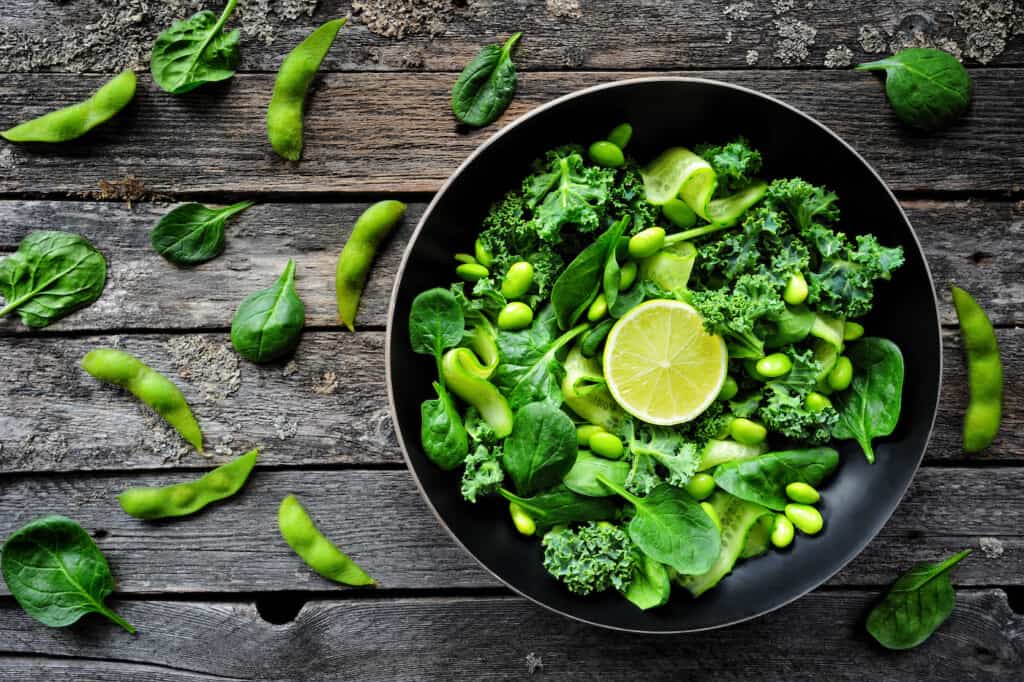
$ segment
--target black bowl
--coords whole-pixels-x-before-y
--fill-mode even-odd
[[[413,235],[399,271],[389,311],[387,347],[387,372],[392,415],[404,456],[429,506],[456,540],[490,572],[518,593],[561,614],[600,626],[649,633],[677,633],[724,626],[772,611],[821,585],[858,554],[887,522],[909,485],[925,451],[936,413],[941,377],[941,337],[933,285],[920,245],[899,203],[869,164],[833,132],[801,111],[753,90],[708,80],[656,77],[611,83],[570,94],[532,111],[493,137],[473,153],[438,192]],[[894,435],[877,442],[877,462],[870,466],[852,441],[838,443],[842,465],[824,492],[821,508],[826,520],[825,530],[816,537],[799,536],[791,548],[742,563],[715,588],[696,600],[677,588],[667,606],[643,612],[614,592],[584,597],[572,595],[543,569],[540,541],[517,534],[509,520],[507,506],[495,497],[472,506],[460,499],[458,474],[440,471],[424,456],[419,439],[421,401],[431,397],[436,370],[432,358],[412,353],[408,340],[408,315],[413,298],[428,287],[447,286],[454,278],[453,253],[470,250],[488,206],[527,174],[529,162],[550,147],[569,142],[590,143],[624,120],[632,123],[635,132],[627,151],[644,162],[669,146],[730,139],[741,133],[764,155],[767,178],[799,176],[839,193],[843,229],[851,233],[874,232],[885,245],[902,245],[907,260],[893,280],[877,288],[874,310],[864,323],[869,333],[890,338],[903,350],[906,368],[901,419]]]

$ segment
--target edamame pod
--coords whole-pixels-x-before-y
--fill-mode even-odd
[[[341,321],[350,331],[354,331],[354,321],[360,298],[371,266],[381,242],[388,236],[404,215],[406,208],[404,203],[394,200],[385,200],[372,205],[364,211],[356,221],[352,231],[339,257],[336,272],[336,288],[339,316]]]
[[[243,487],[256,463],[258,449],[253,450],[207,473],[196,481],[161,487],[144,487],[130,488],[118,495],[118,501],[125,512],[134,517],[147,520],[191,515],[212,503],[233,496]]]
[[[96,378],[125,388],[145,404],[153,409],[179,432],[181,436],[203,454],[202,434],[184,396],[174,383],[162,374],[152,369],[135,357],[121,350],[106,348],[101,348],[89,352],[80,363],[83,369]]]
[[[346,23],[347,17],[326,22],[315,30],[292,50],[284,60],[277,74],[272,97],[267,112],[267,134],[272,147],[279,155],[288,160],[297,161],[300,157],[303,146],[303,122],[304,104],[309,87],[324,57],[331,46],[339,29]]]
[[[490,374],[481,366],[473,352],[467,348],[455,348],[446,352],[442,359],[442,375],[446,386],[462,400],[476,407],[497,438],[504,438],[512,432],[513,415],[506,398],[484,377]],[[477,368],[484,370],[483,374]]]
[[[963,424],[963,443],[966,452],[973,453],[984,449],[996,438],[1001,420],[1003,372],[995,332],[985,312],[971,295],[957,287],[952,287],[952,295],[960,325],[962,340],[967,359],[970,398]]]
[[[289,546],[317,573],[333,581],[352,586],[374,585],[375,581],[362,569],[321,533],[307,512],[294,495],[289,495],[282,500],[278,514],[278,522],[280,533]]]
[[[68,141],[78,138],[93,128],[107,121],[119,112],[133,99],[136,89],[136,77],[133,71],[127,70],[110,80],[84,101],[49,113],[18,125],[0,133],[2,137],[12,142],[39,142],[52,143]]]

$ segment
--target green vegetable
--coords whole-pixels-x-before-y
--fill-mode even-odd
[[[559,525],[577,522],[615,519],[619,513],[618,505],[608,498],[589,497],[577,494],[564,486],[559,486],[529,498],[520,497],[502,488],[498,488],[498,493],[510,502],[515,502],[535,521],[537,528],[543,529]]]
[[[757,361],[756,368],[758,373],[768,378],[775,378],[780,377],[788,373],[792,368],[792,362],[786,354],[782,353],[773,353]]]
[[[635,566],[632,578],[625,590],[620,590],[628,600],[642,610],[646,610],[663,605],[669,600],[671,591],[671,582],[668,571],[664,565],[634,549],[634,558]]]
[[[739,388],[738,384],[732,376],[727,376],[719,393],[716,399],[720,401],[729,401],[737,395]]]
[[[224,33],[222,29],[235,8],[238,0],[229,0],[219,18],[209,10],[200,11],[188,19],[176,22],[157,37],[152,50],[150,68],[154,81],[164,90],[173,94],[181,94],[192,90],[205,83],[227,80],[233,76],[239,59],[239,29]]]
[[[258,450],[253,450],[209,472],[195,481],[162,487],[130,488],[118,495],[118,502],[126,513],[139,519],[157,519],[190,515],[212,503],[233,496],[244,486],[256,462]]]
[[[355,586],[374,585],[375,581],[362,569],[321,533],[310,516],[294,495],[288,495],[281,502],[278,513],[278,524],[280,533],[289,546],[316,572],[326,578],[347,585]]]
[[[463,70],[452,88],[451,101],[452,110],[457,120],[470,126],[481,127],[489,124],[498,118],[508,106],[515,94],[517,83],[516,69],[512,59],[512,51],[523,34],[517,31],[503,44],[493,44],[482,48]]]
[[[861,338],[865,331],[864,327],[858,323],[850,321],[844,322],[843,339],[845,341],[852,341]]]
[[[766,553],[771,546],[771,531],[773,527],[775,514],[765,514],[760,517],[750,530],[739,557],[741,559],[748,559],[760,556]]]
[[[589,440],[588,445],[591,451],[596,454],[607,459],[619,459],[623,454],[624,448],[621,440],[616,436],[610,433],[604,432],[599,432],[592,435]]]
[[[467,253],[456,253],[453,258],[458,262],[464,264],[477,264],[475,257]]]
[[[584,357],[591,358],[597,356],[608,334],[615,323],[615,319],[605,319],[589,330],[581,337],[579,348],[580,352]]]
[[[818,510],[812,506],[803,504],[790,503],[785,506],[785,515],[792,524],[803,533],[810,535],[815,535],[823,528],[823,520],[822,516]]]
[[[744,445],[758,445],[764,442],[767,437],[767,430],[763,425],[749,419],[743,418],[736,418],[730,424],[730,434],[734,440]]]
[[[952,294],[960,325],[961,336],[967,359],[970,399],[965,416],[963,428],[964,451],[971,453],[983,450],[994,440],[998,432],[1001,419],[1002,405],[1003,372],[995,332],[985,312],[970,294],[954,286]]]
[[[673,486],[684,488],[699,466],[700,458],[697,445],[686,437],[679,429],[668,427],[658,427],[645,424],[635,425],[631,422],[626,428],[628,449],[633,459],[631,470],[624,487],[637,494],[647,494],[664,481]],[[658,471],[658,466],[668,474],[663,478]]]
[[[910,126],[926,130],[936,130],[947,126],[962,116],[967,110],[971,100],[972,81],[967,71],[955,57],[941,50],[930,48],[911,48],[900,51],[888,58],[858,65],[856,70],[869,71],[884,70],[886,74],[886,92],[895,113],[902,121]]]
[[[826,443],[831,437],[831,430],[839,417],[833,408],[815,409],[808,408],[807,397],[817,386],[820,373],[820,365],[810,348],[803,351],[790,350],[788,354],[792,363],[792,369],[784,376],[767,381],[763,401],[757,408],[757,415],[770,431],[779,433],[792,439],[813,444]]]
[[[11,593],[23,609],[36,620],[50,627],[63,627],[76,622],[86,613],[100,613],[131,633],[135,633],[134,627],[104,604],[104,600],[114,591],[114,581],[105,557],[87,532],[71,519],[54,515],[32,521],[13,533],[4,543],[0,557],[0,569]]]
[[[371,265],[382,242],[393,230],[405,213],[406,204],[395,200],[384,200],[376,203],[367,208],[355,222],[353,229],[340,254],[336,270],[336,289],[339,317],[342,322],[350,331],[354,331],[355,316]]]
[[[625,291],[631,287],[635,281],[638,271],[638,264],[634,261],[630,261],[620,267],[620,282],[619,287],[620,291]]]
[[[596,232],[606,221],[610,223],[607,207],[613,198],[611,189],[617,171],[586,166],[579,150],[573,147],[558,148],[547,154],[543,161],[538,161],[539,171],[523,181],[524,205],[535,214],[530,225],[540,239],[551,242],[557,240],[568,225],[582,232]],[[620,220],[627,221],[631,218],[627,215]],[[601,251],[602,264],[605,252]],[[535,258],[530,258],[531,262],[536,263]]]
[[[820,493],[812,486],[800,481],[797,481],[786,485],[785,490],[787,497],[795,502],[805,504],[816,504],[820,499]]]
[[[421,404],[421,441],[424,451],[432,462],[444,470],[452,470],[463,462],[467,455],[469,447],[468,437],[463,423],[453,399],[440,382],[432,382],[437,398],[426,400]]]
[[[714,506],[712,506],[708,501],[703,501],[699,503],[701,508],[708,516],[712,521],[717,529],[720,531],[722,530],[722,523]]]
[[[516,503],[513,502],[509,504],[509,510],[513,521],[513,525],[520,534],[527,536],[532,536],[536,531],[536,524],[532,518]]]
[[[234,348],[241,356],[255,363],[266,363],[285,357],[293,353],[298,344],[305,320],[305,308],[295,289],[294,282],[295,263],[290,259],[274,286],[255,293],[243,300],[232,319],[231,332],[231,341]]]
[[[608,141],[617,146],[620,150],[625,149],[632,137],[633,131],[633,127],[628,123],[623,123],[618,125],[610,131],[607,137]]]
[[[38,231],[28,234],[19,245],[17,251],[0,261],[0,291],[5,299],[5,305],[0,310],[0,318],[16,310],[24,324],[30,327],[44,327],[76,310],[92,303],[102,294],[106,279],[106,263],[102,254],[84,238],[70,233],[50,231]]]
[[[716,484],[732,495],[777,511],[782,511],[788,503],[786,488],[791,482],[802,482],[814,487],[827,478],[838,465],[838,453],[832,448],[814,448],[767,453],[748,459],[728,461],[719,465],[714,474]]]
[[[632,258],[639,259],[643,259],[653,255],[662,249],[665,244],[665,229],[658,227],[651,227],[643,230],[634,235],[629,239],[628,246],[629,254]]]
[[[762,169],[762,157],[759,151],[751,147],[749,140],[740,135],[735,140],[723,145],[702,144],[695,146],[695,152],[711,165],[715,173],[718,185],[717,189],[720,194],[731,194],[748,186],[756,181],[756,176]]]
[[[869,463],[875,461],[872,439],[892,434],[899,420],[904,372],[904,364],[902,354],[897,346],[887,339],[867,337],[848,347],[847,354],[856,369],[849,390],[835,396],[834,401],[839,418],[832,430],[832,435],[839,439],[855,439],[861,446]]]
[[[588,150],[588,155],[591,161],[600,166],[611,168],[619,168],[625,164],[625,158],[623,154],[622,149],[612,142],[608,141],[599,141],[591,144]]]
[[[589,438],[596,433],[605,432],[604,428],[600,426],[592,424],[584,424],[577,427],[577,442],[579,447],[588,448],[589,446]]]
[[[97,126],[107,121],[121,111],[134,97],[136,90],[136,77],[133,71],[128,70],[121,73],[106,83],[84,101],[46,114],[22,123],[0,133],[2,137],[11,142],[34,142],[53,143],[69,141],[80,137]]]
[[[784,549],[790,545],[794,539],[795,531],[793,523],[783,514],[775,514],[770,537],[772,545],[780,549]]]
[[[559,409],[548,404],[539,402],[525,405],[516,414],[512,429],[504,444],[503,465],[512,479],[519,495],[527,496],[559,483],[572,467],[577,456],[576,431],[571,419]]]
[[[571,468],[563,478],[563,484],[569,489],[578,494],[593,497],[605,497],[615,494],[596,480],[599,473],[619,485],[624,485],[630,470],[630,464],[624,461],[615,461],[602,457],[595,456],[585,451],[579,451]]]
[[[829,388],[834,391],[842,391],[849,387],[852,380],[853,372],[853,367],[849,358],[845,356],[838,356],[836,363],[828,375],[827,380]]]
[[[562,581],[571,592],[584,595],[613,588],[623,591],[631,581],[636,564],[632,544],[626,533],[612,524],[591,523],[576,530],[565,528],[556,529],[545,534],[542,543],[544,550],[544,567],[553,576]]]
[[[692,228],[697,223],[697,214],[686,203],[677,198],[672,198],[665,202],[661,207],[662,214],[677,227],[684,229]]]
[[[499,453],[483,445],[478,445],[475,451],[467,456],[464,462],[465,466],[462,477],[460,491],[464,499],[471,503],[475,503],[479,498],[497,491],[506,476],[499,460]]]
[[[225,244],[224,225],[229,218],[251,206],[256,202],[244,201],[218,209],[211,209],[197,203],[184,204],[173,209],[162,217],[151,232],[151,243],[155,251],[168,260],[179,265],[188,265],[206,262],[221,254]]]
[[[501,311],[498,316],[497,325],[500,330],[507,331],[514,331],[521,330],[528,327],[532,324],[534,317],[533,311],[527,304],[520,302],[512,302],[507,304]]]
[[[203,450],[202,434],[184,396],[174,383],[133,356],[121,350],[102,348],[88,352],[80,364],[86,372],[96,378],[125,388],[162,417],[186,440],[202,454]]]
[[[483,242],[478,238],[474,243],[474,255],[477,262],[485,267],[490,267],[494,259],[493,255]]]
[[[764,356],[764,340],[759,334],[759,321],[763,318],[770,318],[785,312],[785,305],[775,285],[767,275],[742,275],[731,290],[725,288],[693,292],[687,299],[703,317],[705,329],[708,333],[721,335],[726,340],[730,358],[759,359]]]
[[[512,264],[508,269],[501,285],[501,293],[508,299],[514,299],[524,296],[530,289],[533,283],[534,275],[534,268],[529,262],[523,261],[519,261]]]
[[[820,393],[812,392],[805,397],[805,404],[808,410],[815,412],[827,409],[833,409],[833,404],[828,398]]]
[[[714,478],[710,474],[702,473],[695,473],[686,485],[685,490],[696,500],[701,501],[707,498],[714,492],[715,486]]]
[[[939,563],[920,563],[896,580],[883,600],[873,608],[868,617],[866,625],[868,632],[883,646],[889,649],[900,650],[913,648],[924,642],[942,625],[952,612],[956,601],[956,596],[949,577],[950,570],[971,553],[968,548]]]
[[[592,322],[597,322],[606,316],[608,312],[608,300],[603,292],[596,297],[587,310],[587,321]]]
[[[268,138],[274,151],[282,157],[292,161],[299,161],[303,147],[303,117],[306,98],[310,87],[323,59],[333,43],[337,33],[347,21],[347,17],[326,22],[312,32],[289,53],[282,63],[275,80],[274,89],[267,111],[266,123]]]
[[[772,331],[764,337],[765,346],[769,348],[777,348],[800,342],[807,338],[819,317],[805,305],[794,306],[788,305],[783,309],[761,320],[761,324],[772,327]]]
[[[472,283],[488,277],[489,273],[487,268],[477,263],[461,264],[456,267],[456,273],[459,278],[467,282]]]
[[[556,314],[559,326],[563,329],[571,327],[588,308],[596,297],[601,287],[605,266],[610,253],[613,253],[628,223],[627,218],[617,222],[580,253],[566,268],[555,282],[551,295],[551,302]]]
[[[511,433],[513,426],[513,414],[508,402],[495,386],[484,378],[490,371],[481,365],[472,351],[466,348],[453,348],[443,355],[441,365],[441,374],[443,385],[464,401],[477,409],[494,433],[497,438],[504,438]]]

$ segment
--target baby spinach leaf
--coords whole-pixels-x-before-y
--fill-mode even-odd
[[[664,565],[639,551],[635,551],[636,566],[634,570],[633,579],[622,593],[628,600],[639,608],[645,610],[663,605],[668,601],[671,591],[671,583],[667,569]]]
[[[0,318],[16,310],[24,324],[31,327],[44,327],[74,311],[97,300],[103,291],[106,279],[106,263],[102,254],[88,241],[75,234],[53,231],[38,231],[31,233],[24,238],[15,252],[0,262],[0,289],[6,304],[0,310]]]
[[[468,453],[469,444],[467,431],[451,396],[438,381],[433,383],[438,399],[424,401],[421,406],[421,441],[425,452],[430,460],[444,470],[452,470],[464,461]]]
[[[968,548],[939,563],[920,563],[896,580],[885,597],[869,614],[866,625],[868,632],[884,647],[897,650],[914,648],[927,640],[952,612],[955,605],[956,596],[949,577],[950,570],[972,551]]]
[[[891,435],[895,429],[900,416],[902,388],[904,377],[904,363],[902,353],[893,342],[883,338],[867,337],[851,345],[846,352],[854,367],[854,377],[849,388],[833,397],[834,405],[839,414],[838,421],[831,431],[836,439],[855,439],[861,445],[868,461],[873,463],[875,458],[872,443],[873,438]]]
[[[624,485],[630,470],[630,465],[627,461],[606,459],[580,450],[571,468],[563,478],[564,485],[572,491],[582,495],[593,497],[605,497],[615,495],[612,491],[601,484],[597,479],[598,473],[617,484]]]
[[[233,318],[231,328],[231,340],[236,352],[254,363],[266,363],[283,357],[292,353],[298,344],[305,319],[304,305],[297,295],[294,284],[295,262],[289,259],[284,271],[274,286],[251,295],[242,302]]]
[[[523,33],[517,31],[503,44],[493,44],[485,47],[466,65],[452,88],[451,104],[454,115],[462,123],[477,127],[484,126],[496,120],[511,102],[517,88],[517,73],[510,54]]]
[[[812,448],[808,449],[766,453],[752,458],[725,462],[717,467],[714,474],[715,483],[721,488],[738,498],[780,511],[784,509],[788,501],[784,487],[793,482],[803,482],[815,487],[834,471],[838,464],[838,452],[830,448]]]
[[[164,90],[173,94],[181,94],[192,90],[207,82],[222,81],[233,77],[239,58],[239,29],[224,33],[222,29],[235,8],[238,0],[229,0],[219,18],[209,10],[200,11],[188,19],[176,22],[156,38],[151,55],[151,72],[155,82]]]
[[[551,293],[551,302],[557,316],[559,326],[563,329],[571,327],[587,309],[596,297],[601,286],[605,267],[611,250],[615,249],[630,220],[626,217],[614,224],[576,257],[556,280]]]
[[[895,113],[905,124],[926,130],[935,130],[949,125],[965,113],[971,100],[972,81],[967,71],[958,60],[947,52],[930,48],[909,48],[901,51],[887,58],[858,65],[856,69],[864,71],[886,70],[886,93]]]
[[[13,533],[4,544],[0,556],[0,570],[13,596],[30,616],[50,627],[62,627],[72,624],[88,613],[98,613],[110,619],[132,634],[135,628],[103,603],[114,590],[114,582],[106,558],[86,531],[70,518],[54,515],[36,519]]]
[[[562,524],[587,521],[615,520],[619,512],[619,505],[610,499],[581,496],[561,485],[531,497],[520,497],[503,488],[498,489],[499,494],[509,501],[516,503],[530,515],[539,530]]]
[[[212,209],[197,203],[184,204],[173,209],[161,218],[151,233],[151,244],[158,253],[169,261],[181,265],[197,264],[209,261],[222,253],[225,244],[224,225],[230,217],[253,205],[254,201],[245,201],[217,209]]]
[[[531,403],[520,409],[516,414],[512,430],[504,444],[503,464],[511,477],[519,494],[528,495],[560,483],[575,461],[577,452],[576,431],[571,419],[558,408],[545,403]]]
[[[415,352],[433,356],[439,359],[445,350],[458,345],[462,341],[465,322],[463,310],[453,294],[448,290],[441,288],[435,288],[419,294],[414,300],[410,311],[409,330],[411,346]]]

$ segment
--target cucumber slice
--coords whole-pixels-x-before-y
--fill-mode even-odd
[[[732,195],[710,201],[707,210],[707,216],[703,216],[713,225],[727,227],[734,225],[748,209],[762,199],[767,190],[767,184],[761,181],[756,181],[747,187]]]
[[[624,414],[607,389],[603,386],[604,379],[603,374],[596,358],[584,358],[577,345],[567,355],[564,365],[566,374],[562,382],[561,387],[565,404],[576,414],[589,423],[601,426],[607,430],[614,431]]]
[[[821,364],[821,368],[816,376],[819,381],[825,379],[834,367],[837,361],[839,354],[838,349],[830,343],[816,338],[813,345],[813,355],[815,360]]]
[[[740,555],[740,559],[749,559],[766,553],[770,546],[770,536],[774,520],[773,515],[764,515],[758,519],[758,521],[750,531],[746,542]]]
[[[670,292],[686,288],[696,257],[697,252],[692,243],[684,241],[667,246],[664,250],[640,261],[640,279],[653,282],[665,291]]]
[[[679,575],[676,582],[697,597],[716,585],[731,572],[746,545],[750,533],[762,516],[772,514],[767,508],[742,500],[722,491],[717,491],[709,501],[717,513],[721,522],[722,547],[718,559],[709,571],[700,575]]]
[[[810,334],[824,340],[835,347],[837,351],[841,351],[843,347],[843,332],[845,321],[840,318],[836,318],[818,313],[810,330]]]
[[[767,447],[765,443],[753,446],[745,445],[729,440],[719,440],[711,439],[707,443],[702,454],[700,463],[697,471],[703,471],[715,467],[723,462],[754,457],[766,451]]]

